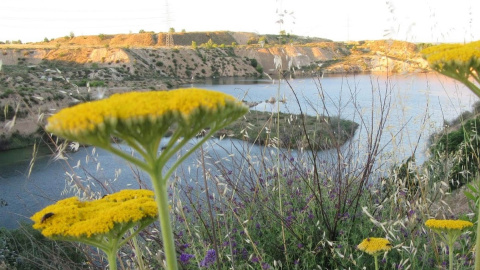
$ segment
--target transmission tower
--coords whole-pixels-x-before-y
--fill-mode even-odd
[[[173,47],[174,45],[173,35],[172,35],[171,31],[169,31],[166,36],[166,46],[169,47]]]
[[[168,0],[166,0],[165,8],[166,14],[166,18],[168,29],[169,27],[166,37],[166,46],[169,47],[174,47],[173,32],[171,28],[171,19],[170,15],[169,6]]]

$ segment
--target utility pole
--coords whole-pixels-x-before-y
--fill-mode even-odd
[[[166,9],[166,15],[167,25],[169,29],[166,36],[166,41],[165,43],[167,47],[173,47],[174,45],[173,35],[171,25],[171,20],[170,16],[169,5],[168,0],[166,0],[165,11]]]

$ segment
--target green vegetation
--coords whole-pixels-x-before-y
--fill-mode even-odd
[[[13,230],[7,230],[0,227],[0,269],[15,269],[19,270],[40,269],[88,269],[87,265],[83,264],[86,260],[86,256],[83,250],[77,245],[66,242],[58,242],[45,238],[37,231],[32,228],[30,224],[21,224],[20,228]]]
[[[430,161],[441,161],[449,166],[448,172],[443,176],[450,179],[449,185],[454,189],[458,188],[468,183],[477,178],[480,165],[480,126],[479,103],[477,103],[472,112],[465,112],[457,118],[451,121],[446,123],[446,127],[443,131],[432,136],[432,143],[430,147],[430,151],[433,155]]]
[[[33,134],[23,135],[16,131],[9,135],[3,134],[0,135],[0,151],[3,151],[13,149],[23,148],[28,147],[33,145],[39,141],[41,141],[42,133],[43,132],[39,131],[35,134]]]
[[[292,114],[282,113],[271,113],[252,110],[242,118],[238,120],[215,135],[216,137],[226,136],[242,140],[261,145],[277,145],[283,148],[294,149],[307,148],[305,149],[323,150],[332,148],[338,145],[342,145],[353,136],[359,124],[354,123],[354,122],[333,117],[316,116],[304,116]],[[277,122],[279,120],[280,138],[276,138],[276,130]],[[304,130],[307,131],[305,136]],[[307,138],[311,139],[308,142]]]
[[[91,80],[91,81],[86,79],[82,79],[82,80],[76,82],[76,85],[80,87],[86,87],[87,85],[87,84],[91,87],[104,87],[106,85],[105,82],[106,81],[96,80]]]
[[[209,39],[206,43],[202,44],[202,47],[205,47],[207,49],[212,49],[216,47],[218,45],[211,40],[213,39]]]

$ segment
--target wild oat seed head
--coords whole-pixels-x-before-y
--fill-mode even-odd
[[[81,202],[77,197],[67,198],[45,208],[34,214],[31,218],[34,222],[33,228],[40,230],[45,237],[73,238],[90,237],[96,235],[100,235],[108,233],[117,225],[139,222],[143,220],[151,219],[153,221],[157,216],[157,208],[153,192],[149,190],[123,190],[98,200]],[[50,216],[45,219],[45,215]]]
[[[235,117],[235,119],[247,112],[248,108],[232,96],[219,92],[201,89],[190,88],[167,91],[131,92],[113,95],[107,99],[84,103],[62,110],[48,119],[46,130],[62,137],[86,143],[90,143],[99,141],[104,142],[109,140],[110,135],[118,135],[128,131],[130,136],[137,136],[131,132],[144,133],[143,127],[149,129],[152,134],[156,133],[155,127],[161,129],[174,124],[188,126],[193,124],[213,124],[218,121]]]
[[[385,252],[391,250],[391,245],[389,241],[385,238],[375,238],[371,237],[373,238],[367,238],[362,241],[357,247],[358,249],[367,253],[374,256],[379,254],[380,253]]]
[[[430,219],[425,222],[426,226],[432,229],[443,230],[457,230],[461,231],[465,229],[473,226],[473,223],[468,221],[460,220],[444,220]]]

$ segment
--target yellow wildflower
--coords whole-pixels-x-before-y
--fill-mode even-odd
[[[445,230],[460,230],[460,231],[473,226],[473,223],[468,221],[460,220],[444,220],[430,219],[425,222],[426,226],[432,229]]]
[[[371,237],[373,238],[367,238],[362,241],[357,247],[358,249],[367,253],[371,255],[375,256],[382,252],[385,252],[391,250],[391,245],[389,241],[385,238],[375,238]]]
[[[470,61],[478,61],[480,58],[480,41],[470,43],[466,44],[445,44],[429,47],[421,51],[426,57],[427,61],[433,66],[437,64],[455,63],[459,65],[466,65],[470,64]]]
[[[466,44],[445,44],[429,47],[423,50],[422,53],[434,70],[442,74],[459,81],[473,91],[476,95],[480,97],[480,86],[479,88],[480,80],[480,41],[477,41]]]
[[[167,190],[167,181],[181,163],[216,132],[236,120],[248,111],[248,107],[231,96],[220,92],[192,88],[167,91],[143,92],[132,92],[113,95],[107,99],[82,104],[62,110],[48,119],[46,130],[64,138],[101,147],[137,166],[149,174],[153,185],[163,241],[167,267],[169,269],[178,269],[172,228],[169,216],[169,204]],[[55,208],[44,210],[34,216],[35,226],[41,230],[44,235],[65,235],[75,237],[82,235],[88,236],[108,232],[110,246],[105,246],[104,241],[92,242],[91,238],[84,242],[101,248],[108,254],[110,265],[116,265],[115,252],[126,240],[119,242],[111,230],[114,225],[114,231],[119,235],[134,222],[139,219],[153,216],[150,208],[143,204],[122,202],[125,213],[121,210],[99,205],[95,211],[78,211],[85,206],[77,200],[72,200],[68,206],[70,210],[57,216],[60,209]],[[164,172],[165,164],[193,138],[202,132],[207,129],[204,136],[190,147]],[[139,158],[113,146],[110,141],[111,136],[121,139],[143,158]],[[159,152],[161,141],[169,130],[172,131],[171,137]],[[136,233],[149,223],[141,222]],[[138,216],[133,215],[134,212],[140,212]],[[51,212],[53,216],[45,218]],[[151,213],[143,216],[143,212]],[[53,226],[45,226],[52,222]]]
[[[448,245],[449,249],[449,269],[453,270],[454,261],[454,245],[459,236],[461,235],[463,230],[473,226],[472,222],[461,220],[444,220],[430,219],[425,222],[425,226],[429,227],[431,229]]]
[[[132,224],[145,221],[152,222],[157,216],[157,208],[153,192],[149,190],[123,190],[98,200],[82,202],[76,197],[67,198],[47,207],[33,215],[31,219],[34,221],[33,227],[41,231],[43,235],[48,237],[71,238],[91,237],[95,235],[100,235],[108,233],[117,227],[131,227]]]
[[[187,131],[198,132],[198,127],[205,128],[209,125],[221,125],[225,122],[230,122],[247,112],[248,108],[232,96],[219,92],[201,89],[190,88],[167,91],[131,92],[113,95],[107,99],[84,103],[64,109],[49,118],[46,129],[50,132],[68,139],[89,143],[102,145],[108,143],[109,135],[131,137],[148,142],[159,134],[164,134],[168,128],[173,125],[182,128],[183,135],[190,135]]]

